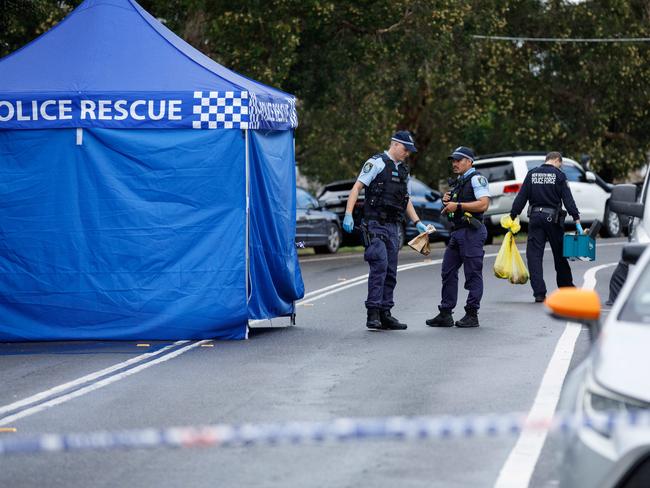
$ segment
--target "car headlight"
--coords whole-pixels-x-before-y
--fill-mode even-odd
[[[616,421],[620,422],[627,415],[641,412],[650,408],[650,405],[623,396],[605,389],[592,380],[588,384],[585,389],[585,393],[583,399],[583,414],[588,426],[600,434],[609,438],[616,426]]]

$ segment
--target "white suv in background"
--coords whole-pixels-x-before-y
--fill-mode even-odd
[[[485,215],[485,223],[488,228],[489,236],[504,233],[499,221],[503,215],[509,214],[514,200],[529,170],[544,164],[545,152],[509,152],[480,156],[474,163],[475,169],[488,179],[491,198],[490,206]],[[583,170],[580,164],[571,159],[563,157],[562,171],[566,174],[571,191],[579,211],[582,227],[588,227],[595,219],[602,222],[601,235],[608,237],[620,236],[622,228],[618,214],[609,210],[609,200],[613,185],[607,183],[593,172]],[[527,213],[528,206],[526,206],[519,217],[522,223],[528,223]],[[572,223],[572,219],[568,215],[566,223]]]

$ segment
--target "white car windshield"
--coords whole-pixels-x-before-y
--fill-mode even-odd
[[[510,161],[496,161],[498,162],[479,163],[475,165],[477,171],[487,179],[491,183],[515,180],[515,173],[513,163]]]

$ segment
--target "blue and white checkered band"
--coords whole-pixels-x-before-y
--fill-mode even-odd
[[[296,106],[296,99],[294,98],[288,98],[289,103],[290,107],[290,121],[291,127],[295,127],[294,128],[298,126],[298,120]]]
[[[194,129],[248,129],[250,126],[250,116],[249,93],[245,91],[239,92],[229,91],[223,92],[211,91],[207,92],[197,91],[194,94],[195,104],[193,108],[194,119],[192,125]]]
[[[252,93],[250,95],[250,114],[249,129],[258,129],[260,125],[260,114],[256,107],[258,106],[256,94]]]
[[[296,99],[292,97],[286,97],[283,99],[277,99],[268,100],[261,96],[251,93],[249,95],[250,100],[249,109],[250,116],[249,129],[269,129],[281,127],[285,129],[294,128],[298,126],[298,120],[296,108]]]

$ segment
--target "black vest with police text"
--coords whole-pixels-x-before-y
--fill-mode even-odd
[[[370,184],[365,190],[364,213],[364,217],[369,220],[376,220],[390,222],[400,222],[404,220],[405,211],[409,200],[407,184],[409,173],[409,167],[404,163],[397,165],[385,154],[379,154],[374,157],[381,157],[385,164],[384,170],[376,176]]]
[[[479,172],[475,171],[465,177],[460,177],[456,185],[452,190],[451,200],[460,203],[477,201],[471,181],[474,176],[480,176]],[[468,227],[469,225],[463,214],[468,211],[464,210],[461,212],[454,212],[452,221],[455,228]],[[471,212],[472,216],[482,222],[483,213]]]

